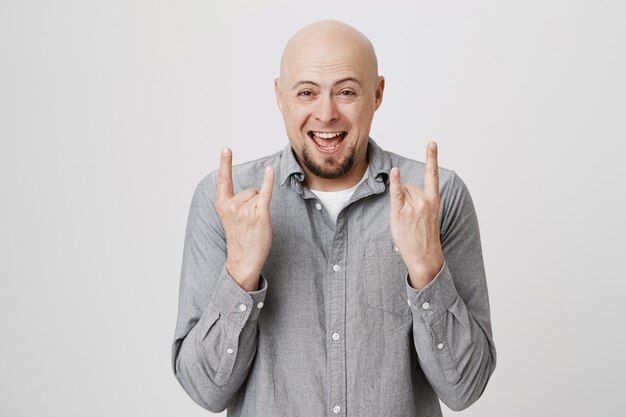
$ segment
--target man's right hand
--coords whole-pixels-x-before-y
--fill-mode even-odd
[[[226,235],[227,249],[226,269],[232,278],[245,290],[249,292],[257,290],[262,268],[271,248],[272,230],[269,206],[271,199],[274,181],[274,169],[269,166],[265,168],[263,183],[259,192],[254,188],[245,189],[234,196],[232,177],[232,154],[229,148],[224,148],[221,153],[217,184],[217,196],[215,206]]]

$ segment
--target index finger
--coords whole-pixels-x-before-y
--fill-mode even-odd
[[[233,192],[232,173],[232,152],[228,147],[222,149],[220,157],[220,163],[217,182],[217,199],[223,201],[230,199],[234,196]]]
[[[439,184],[438,167],[437,154],[438,154],[436,142],[432,141],[427,145],[426,158],[426,169],[424,181],[424,191],[427,197],[432,200],[439,200]]]

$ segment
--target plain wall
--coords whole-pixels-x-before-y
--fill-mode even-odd
[[[185,224],[193,190],[200,179],[217,166],[220,147],[231,146],[236,164],[275,152],[288,143],[272,87],[284,43],[299,28],[321,18],[335,18],[356,26],[373,41],[386,82],[385,98],[374,119],[371,135],[383,148],[423,161],[427,141],[438,140],[440,165],[455,170],[468,185],[478,211],[499,364],[482,398],[461,416],[621,416],[626,347],[624,293],[626,289],[624,199],[626,126],[625,1],[389,1],[368,3],[361,1],[88,1],[0,0],[0,332],[0,416],[209,416],[186,395],[172,374],[170,352],[176,317]],[[444,407],[445,416],[457,415]]]

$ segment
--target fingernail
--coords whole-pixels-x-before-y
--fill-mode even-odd
[[[229,149],[226,147],[222,148],[222,151],[221,151],[224,156],[228,155]]]
[[[266,166],[265,169],[265,173],[271,173],[272,169],[273,170],[272,166]]]
[[[431,141],[431,146],[430,144],[432,150],[437,150],[437,143],[433,141],[432,143]]]

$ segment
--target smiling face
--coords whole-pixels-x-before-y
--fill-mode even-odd
[[[277,102],[282,113],[291,147],[306,174],[306,185],[313,189],[330,191],[349,188],[357,183],[364,174],[367,164],[367,147],[370,128],[374,113],[382,101],[384,79],[377,74],[376,57],[369,41],[359,32],[347,25],[332,21],[324,21],[307,27],[293,37],[287,45],[283,54],[280,77],[275,81]]]

